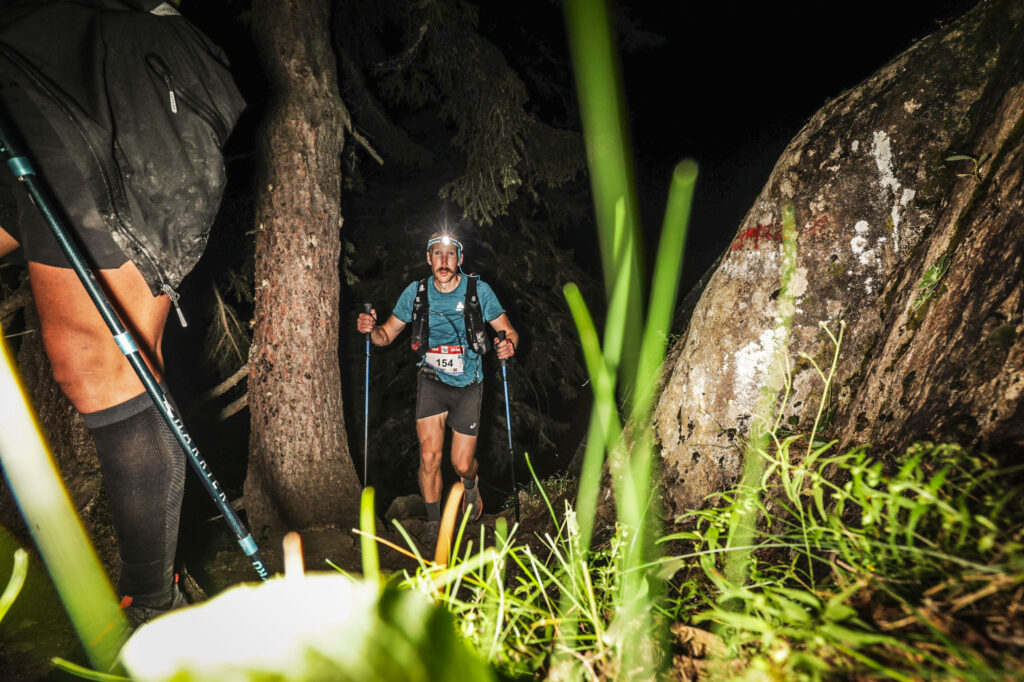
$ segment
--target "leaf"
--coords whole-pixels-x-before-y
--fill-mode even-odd
[[[682,558],[675,558],[664,562],[656,571],[655,575],[658,580],[665,581],[669,580],[680,570],[687,564]]]
[[[18,548],[13,555],[13,566],[11,576],[3,593],[0,597],[0,621],[2,621],[8,610],[13,604],[21,590],[26,580],[28,569],[28,554],[24,549]]]
[[[890,638],[883,635],[857,630],[850,629],[834,623],[827,623],[818,627],[818,631],[834,641],[841,642],[848,645],[868,645],[890,642]]]
[[[51,661],[55,667],[77,677],[98,682],[131,682],[131,679],[127,677],[96,671],[55,656]]]
[[[856,610],[844,604],[832,604],[828,606],[823,614],[823,618],[828,621],[835,622],[841,622],[856,616],[857,614]]]
[[[711,612],[697,616],[694,620],[697,622],[712,620],[720,622],[728,626],[738,629],[761,633],[775,630],[773,625],[762,619],[750,615],[722,610],[723,609],[713,609]]]
[[[821,484],[813,486],[813,497],[817,511],[824,521],[827,517],[827,513],[824,504],[824,488]]]
[[[787,621],[792,624],[810,624],[811,618],[805,609],[794,601],[770,590],[767,594],[770,599],[777,604],[785,621]]]
[[[821,609],[821,601],[813,594],[807,591],[783,587],[775,587],[773,590],[790,598],[804,603],[816,610]]]

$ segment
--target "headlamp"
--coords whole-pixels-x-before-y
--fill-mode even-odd
[[[462,245],[457,239],[447,234],[443,234],[443,235],[429,239],[427,245],[427,251],[429,251],[433,245],[440,243],[446,246],[454,244],[456,247],[460,256],[462,251]]]

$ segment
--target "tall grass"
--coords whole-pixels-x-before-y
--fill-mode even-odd
[[[75,629],[92,664],[102,670],[114,669],[118,651],[128,636],[128,627],[109,582],[68,497],[42,434],[16,375],[13,361],[4,344],[0,341],[0,432],[0,461],[4,474]]]
[[[1001,602],[1019,608],[1024,575],[1024,511],[1011,502],[1022,494],[1021,466],[1000,468],[993,459],[950,444],[916,443],[892,463],[870,455],[866,446],[833,455],[834,442],[821,443],[811,434],[783,434],[777,421],[766,444],[750,444],[765,466],[752,494],[745,483],[723,495],[720,506],[687,514],[694,529],[662,538],[663,543],[684,541],[701,574],[714,589],[702,612],[690,614],[694,621],[717,625],[727,656],[741,663],[730,670],[761,671],[787,679],[817,679],[854,673],[897,679],[930,679],[938,675],[977,680],[1008,678],[1022,673],[1020,661],[999,651],[997,640],[974,636],[972,645],[957,636],[1000,621]],[[730,524],[738,514],[749,518],[751,507],[756,520],[744,546],[735,546]],[[826,404],[842,337],[827,331],[836,349],[831,372],[820,372],[824,385],[818,419]],[[734,580],[726,569],[741,553],[748,567],[743,580]],[[958,623],[952,615],[976,606],[973,617]]]
[[[452,570],[424,565],[401,584],[428,591],[456,615],[461,634],[504,675],[565,679],[648,679],[663,674],[672,654],[698,660],[706,674],[715,679],[830,679],[850,676],[901,680],[947,678],[974,680],[1012,679],[1024,672],[1019,659],[1021,643],[1002,651],[997,635],[964,637],[979,628],[1003,628],[1007,643],[1020,637],[1019,617],[1014,631],[1013,611],[1024,608],[1024,512],[1020,506],[1023,465],[1001,469],[993,459],[950,444],[917,443],[891,466],[861,447],[835,454],[835,442],[819,442],[815,433],[790,433],[774,417],[759,444],[750,443],[746,451],[762,463],[757,481],[722,492],[716,505],[687,514],[679,523],[691,529],[660,537],[657,544],[672,550],[633,569],[652,581],[667,580],[668,590],[653,589],[641,598],[652,616],[639,620],[624,602],[629,585],[621,576],[637,534],[620,522],[613,536],[597,548],[581,548],[579,515],[570,504],[555,510],[539,481],[535,481],[552,523],[550,531],[533,540],[499,534],[490,560],[483,555],[484,535],[471,542],[463,537],[455,543],[455,579],[442,577]],[[844,332],[823,329],[835,346],[831,366],[817,369],[823,385],[816,425],[827,406]],[[705,651],[666,641],[663,625],[674,622],[674,632],[701,635]],[[786,372],[776,412],[783,415],[789,395],[790,377]],[[734,531],[737,517],[749,525],[741,546]],[[745,566],[738,580],[727,569],[738,556]],[[435,590],[438,579],[449,581],[442,593]],[[626,643],[643,649],[630,655]],[[715,636],[693,628],[713,628]]]

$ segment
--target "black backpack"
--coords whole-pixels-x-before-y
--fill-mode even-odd
[[[20,87],[36,111],[8,111],[24,138],[31,140],[33,118],[42,113],[90,182],[91,191],[116,242],[139,268],[155,294],[167,285],[175,289],[202,254],[226,181],[221,148],[244,106],[221,50],[184,18],[116,9],[113,0],[94,0],[93,4],[74,2],[16,2],[4,7],[0,20],[0,88]]]
[[[477,292],[478,275],[465,275],[468,279],[463,313],[467,336],[467,344],[470,350],[481,356],[487,353],[491,346],[485,330],[482,309]],[[428,277],[418,282],[416,295],[413,303],[411,349],[422,357],[431,346],[429,339],[429,300],[427,286],[432,278]]]

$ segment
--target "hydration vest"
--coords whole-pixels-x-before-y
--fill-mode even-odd
[[[484,355],[491,347],[485,331],[482,309],[477,292],[478,275],[465,275],[467,279],[467,286],[463,314],[468,348],[478,355]],[[431,346],[429,340],[429,307],[428,286],[431,276],[419,281],[413,304],[412,321],[412,335],[410,345],[413,351],[423,356]]]

